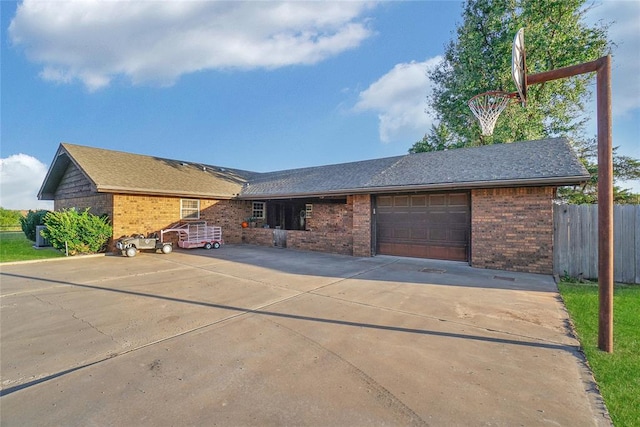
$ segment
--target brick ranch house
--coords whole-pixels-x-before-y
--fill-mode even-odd
[[[110,216],[114,239],[129,234],[157,232],[179,222],[202,221],[222,226],[225,243],[276,246],[365,257],[383,254],[465,261],[475,267],[550,274],[553,267],[553,224],[552,205],[557,186],[582,183],[590,177],[565,138],[558,138],[416,154],[307,168],[261,173],[62,143],[58,148],[38,195],[40,200],[53,200],[55,210],[72,207]],[[240,225],[246,221],[251,225],[245,229]]]

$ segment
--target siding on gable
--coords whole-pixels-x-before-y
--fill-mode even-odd
[[[105,214],[109,216],[110,220],[113,216],[113,194],[107,193],[93,193],[89,196],[61,199],[56,199],[54,202],[54,210],[58,211],[66,209],[74,208],[79,211],[89,208],[89,213],[100,216]]]
[[[92,184],[74,163],[70,163],[65,172],[56,190],[54,199],[57,200],[61,199],[76,198],[86,196],[91,196],[95,195]]]

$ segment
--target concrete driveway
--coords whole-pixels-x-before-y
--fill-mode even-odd
[[[564,426],[611,425],[569,327],[567,315],[551,277],[471,268],[461,263],[389,257],[360,258],[259,247],[227,245],[218,250],[177,251],[169,255],[141,254],[134,258],[107,256],[1,266],[1,425],[24,425],[150,425],[289,425],[348,426],[389,425],[560,425]]]

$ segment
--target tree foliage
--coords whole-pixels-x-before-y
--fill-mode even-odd
[[[81,212],[72,208],[54,212],[50,212],[45,216],[44,221],[47,228],[42,231],[42,235],[51,242],[52,246],[60,250],[67,248],[70,255],[98,252],[104,250],[107,242],[112,234],[112,227],[109,225],[107,216],[97,216],[89,213],[88,208]]]
[[[482,137],[477,121],[468,108],[467,101],[476,94],[491,90],[516,91],[511,75],[511,54],[513,39],[519,28],[525,28],[525,40],[528,75],[594,60],[608,53],[607,28],[604,24],[592,27],[585,24],[583,18],[589,8],[584,0],[468,0],[464,5],[463,22],[457,29],[457,38],[446,47],[443,61],[429,73],[435,89],[427,101],[439,122],[424,139],[412,147],[412,152],[437,149],[441,146],[439,138],[445,130],[450,134],[448,145],[455,147],[538,139],[559,136],[578,137],[581,133],[585,122],[584,105],[590,94],[588,85],[593,79],[593,75],[583,75],[529,86],[527,108],[512,104],[501,114],[492,137]]]
[[[587,119],[583,107],[592,95],[590,87],[594,85],[594,74],[586,74],[528,86],[527,105],[513,104],[507,107],[498,118],[492,137],[483,137],[477,120],[466,104],[473,96],[491,90],[515,92],[516,88],[511,75],[511,54],[514,36],[521,27],[525,29],[527,75],[596,60],[610,52],[611,46],[607,39],[608,24],[602,23],[592,26],[585,24],[584,16],[593,5],[584,0],[466,0],[463,11],[463,22],[458,26],[455,39],[446,46],[443,61],[428,74],[435,85],[427,103],[438,121],[423,138],[410,148],[410,153],[442,150],[461,147],[540,139],[563,136],[573,141],[578,155],[592,177],[584,186],[560,189],[559,196],[570,203],[594,203],[597,199],[597,161],[595,141],[585,136],[584,127]],[[614,180],[639,179],[640,161],[629,157],[616,155],[614,150]],[[615,186],[614,196],[616,203],[632,203],[638,200],[638,195]]]
[[[20,222],[22,230],[27,238],[28,239],[35,242],[36,238],[36,227],[40,225],[44,225],[44,218],[49,211],[45,210],[37,210],[35,211],[29,210],[26,216],[20,217]]]
[[[597,143],[596,139],[591,139],[586,141],[578,141],[572,143],[574,149],[590,175],[590,179],[584,184],[571,187],[564,187],[559,189],[558,194],[560,200],[573,204],[584,204],[597,203],[598,199],[597,194],[598,173],[597,160]],[[640,180],[640,160],[616,154],[618,147],[614,147],[613,152],[613,175],[616,181],[636,180]],[[640,195],[618,186],[613,186],[613,193],[614,203],[623,204],[636,204],[640,203]]]

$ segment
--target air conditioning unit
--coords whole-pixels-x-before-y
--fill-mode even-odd
[[[36,226],[36,238],[35,245],[33,245],[37,248],[44,247],[48,247],[52,246],[48,240],[41,236],[40,231],[46,229],[46,226],[40,226]]]

